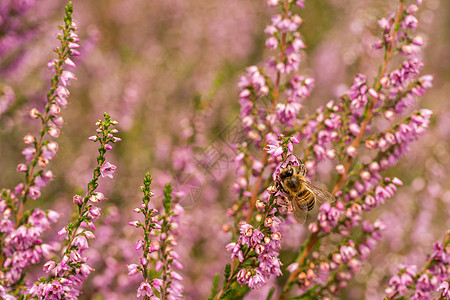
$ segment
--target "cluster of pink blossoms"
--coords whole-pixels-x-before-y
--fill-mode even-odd
[[[106,162],[105,155],[107,151],[112,149],[111,145],[122,140],[114,135],[118,133],[118,130],[111,127],[117,125],[117,121],[111,120],[108,114],[105,113],[105,121],[99,121],[95,124],[98,126],[97,132],[98,134],[89,138],[90,140],[100,143],[97,164],[92,180],[88,184],[88,189],[85,196],[75,195],[72,202],[77,206],[79,212],[77,218],[72,222],[58,231],[58,236],[68,242],[63,250],[61,261],[57,261],[53,259],[46,262],[43,269],[46,273],[51,274],[50,279],[42,278],[29,289],[29,294],[43,299],[77,299],[80,293],[81,286],[84,281],[94,269],[87,262],[88,258],[84,255],[89,246],[88,240],[96,238],[93,232],[96,229],[94,224],[102,214],[101,208],[95,205],[107,199],[103,193],[95,191],[98,185],[97,181],[101,177],[112,177],[116,167],[108,162]]]
[[[231,242],[225,247],[230,254],[232,259],[237,258],[241,264],[246,259],[255,259],[255,263],[250,267],[241,268],[237,274],[237,282],[241,284],[245,284],[254,289],[262,286],[272,275],[279,277],[282,273],[280,268],[282,264],[280,260],[278,251],[281,247],[281,233],[280,228],[281,220],[275,215],[276,209],[272,209],[272,215],[269,214],[264,221],[264,230],[265,234],[248,223],[242,222],[240,225],[240,236],[237,243]],[[265,205],[261,203],[260,206],[263,211]]]
[[[76,79],[74,74],[68,70],[64,70],[63,67],[76,67],[70,57],[79,55],[77,50],[79,38],[75,32],[77,28],[76,24],[72,21],[72,6],[70,3],[66,8],[65,25],[60,27],[61,32],[56,36],[62,44],[54,50],[58,54],[58,58],[50,61],[49,67],[53,74],[50,91],[47,95],[47,101],[44,111],[40,112],[36,108],[30,109],[30,116],[41,121],[42,126],[39,134],[34,135],[28,134],[23,138],[24,143],[29,146],[22,151],[26,162],[18,165],[17,170],[25,174],[25,181],[17,185],[13,192],[4,189],[0,197],[0,209],[2,213],[1,231],[4,236],[4,242],[1,255],[1,261],[3,270],[0,274],[0,281],[5,290],[6,295],[23,277],[25,268],[37,263],[44,257],[48,256],[53,250],[52,246],[43,242],[40,238],[41,234],[50,227],[50,224],[57,221],[59,213],[50,210],[44,211],[37,208],[29,211],[24,211],[24,205],[29,198],[36,200],[41,196],[41,189],[47,185],[54,176],[51,170],[45,169],[58,150],[58,144],[53,141],[43,140],[48,135],[53,138],[58,138],[63,122],[60,110],[66,106],[69,93],[68,88],[71,79]]]
[[[450,291],[449,287],[450,279],[450,273],[448,269],[450,262],[450,232],[447,232],[443,242],[436,242],[433,246],[433,251],[429,258],[425,267],[419,272],[416,265],[400,265],[397,274],[392,276],[389,282],[389,286],[385,290],[387,298],[391,299],[397,296],[406,296],[412,293],[409,299],[417,300],[421,299],[425,300],[434,299],[435,295],[440,295],[442,299],[450,299]]]

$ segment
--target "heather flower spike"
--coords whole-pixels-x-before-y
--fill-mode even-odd
[[[2,238],[2,251],[0,259],[2,270],[0,274],[0,283],[4,290],[5,295],[19,287],[18,290],[27,283],[23,278],[25,269],[39,262],[39,260],[48,255],[54,250],[52,246],[43,242],[40,238],[40,234],[48,229],[52,223],[56,222],[59,216],[57,212],[50,210],[45,211],[38,208],[25,211],[25,204],[29,198],[36,200],[41,196],[42,190],[54,177],[52,171],[46,169],[49,163],[55,156],[59,145],[54,141],[48,139],[48,137],[57,138],[64,119],[59,115],[61,106],[59,99],[66,101],[69,93],[65,86],[66,93],[60,95],[59,90],[64,87],[60,84],[68,86],[70,81],[63,82],[63,73],[68,71],[64,70],[64,61],[70,57],[68,45],[76,36],[76,26],[72,21],[73,5],[70,1],[65,10],[65,24],[59,27],[61,31],[58,37],[61,45],[55,49],[58,57],[52,60],[51,68],[53,73],[50,89],[47,94],[45,107],[41,113],[36,108],[30,109],[30,116],[41,121],[40,133],[36,135],[29,133],[22,139],[27,146],[22,153],[25,157],[26,162],[18,165],[17,171],[24,173],[25,177],[24,182],[17,185],[13,192],[9,190],[2,190],[0,198],[0,211],[3,217],[1,226]],[[47,265],[47,270],[53,269]]]
[[[53,138],[57,138],[63,123],[63,118],[59,115],[62,107],[64,109],[67,103],[67,99],[70,94],[66,86],[71,85],[67,78],[76,79],[74,73],[64,69],[65,65],[65,60],[70,58],[70,53],[68,44],[73,42],[77,37],[76,32],[76,26],[72,20],[73,7],[71,1],[66,7],[65,25],[60,27],[61,33],[57,36],[61,43],[55,50],[59,58],[52,60],[51,68],[53,75],[50,90],[47,94],[47,101],[43,112],[39,113],[37,109],[34,108],[29,112],[41,120],[41,127],[40,132],[36,137],[29,133],[24,138],[25,144],[30,145],[21,153],[25,156],[26,164],[19,164],[18,171],[25,173],[25,182],[23,188],[18,190],[17,197],[21,199],[21,203],[18,207],[20,217],[22,207],[28,198],[37,199],[36,194],[40,194],[41,188],[45,186],[47,182],[42,185],[36,184],[36,180],[39,175],[38,166],[43,168],[47,166],[50,160],[55,157],[58,146],[57,142],[45,140],[47,135]]]
[[[29,294],[35,297],[42,298],[77,299],[81,291],[81,287],[83,282],[94,269],[88,263],[88,258],[86,255],[86,251],[89,247],[88,239],[96,238],[93,232],[95,229],[95,223],[102,214],[101,209],[95,205],[105,199],[103,193],[96,191],[98,184],[97,182],[101,175],[105,165],[107,146],[115,143],[113,132],[117,134],[117,130],[113,128],[118,122],[111,120],[110,115],[104,113],[105,120],[96,122],[98,135],[96,140],[99,144],[97,162],[97,166],[94,170],[92,179],[88,184],[87,191],[84,197],[77,195],[73,196],[73,201],[77,206],[78,210],[78,214],[74,220],[58,232],[58,235],[66,241],[66,245],[61,255],[61,261],[49,260],[44,266],[44,271],[53,275],[49,278],[42,278],[29,289]],[[92,231],[87,230],[86,228],[92,229]]]
[[[181,269],[182,265],[178,260],[178,254],[173,250],[173,246],[177,244],[175,239],[183,210],[179,203],[174,202],[172,195],[172,189],[169,183],[165,186],[163,204],[164,210],[161,214],[155,209],[150,208],[150,201],[154,194],[150,188],[152,178],[148,172],[144,178],[144,184],[141,188],[143,193],[142,204],[140,208],[135,209],[135,212],[143,214],[144,219],[144,223],[137,221],[130,222],[129,225],[137,228],[141,227],[144,231],[144,239],[137,242],[136,247],[136,251],[143,251],[140,261],[140,265],[134,264],[127,265],[129,276],[134,276],[138,273],[142,274],[144,280],[141,282],[137,291],[137,297],[144,297],[144,299],[182,299],[182,295],[183,287],[180,282],[184,279],[175,271],[175,268]],[[149,261],[152,261],[154,270],[158,275],[152,278],[151,274],[155,273],[150,271]],[[151,254],[157,252],[157,259]]]

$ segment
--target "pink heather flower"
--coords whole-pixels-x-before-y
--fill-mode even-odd
[[[163,283],[164,282],[160,279],[156,278],[152,280],[152,282],[153,288],[159,292],[161,291],[161,287]]]
[[[73,196],[73,203],[77,205],[81,205],[83,203],[83,199],[80,195],[77,195]]]
[[[105,162],[101,167],[100,172],[102,177],[108,177],[113,178],[113,174],[116,170],[117,168],[116,166],[109,163],[110,162]]]
[[[17,171],[20,172],[26,172],[28,168],[26,167],[28,166],[22,163],[17,166]]]
[[[56,154],[56,152],[57,152],[59,148],[58,143],[54,142],[55,141],[51,141],[47,143],[46,148],[48,151],[54,154]]]
[[[135,250],[138,250],[142,248],[144,244],[145,243],[141,240],[139,240],[136,245]]]
[[[183,280],[183,277],[179,274],[176,272],[172,270],[171,273],[171,277],[176,280],[181,281]]]
[[[36,152],[35,148],[33,147],[27,147],[29,148],[25,148],[22,152],[22,153],[25,157],[26,162],[28,163],[32,160],[34,155]]]
[[[272,36],[267,39],[265,43],[266,47],[272,50],[277,48],[278,46],[278,39],[276,37]]]
[[[93,271],[95,271],[95,269],[88,265],[84,263],[81,265],[80,272],[81,274],[86,277]],[[75,252],[77,251],[74,251],[71,253]]]
[[[69,90],[66,88],[62,86],[58,86],[55,91],[55,94],[59,97],[64,99],[68,98],[68,97],[70,94]]]
[[[272,158],[275,158],[279,156],[283,153],[283,147],[284,146],[280,145],[279,141],[275,140],[271,140],[268,144],[264,149],[268,154],[272,156]]]
[[[163,266],[163,263],[160,261],[158,261],[155,265],[155,271],[157,271],[157,272],[161,270]]]
[[[80,56],[80,52],[74,49],[70,49],[70,55],[75,56]]]
[[[438,288],[437,291],[441,291],[442,292],[441,296],[447,298],[445,299],[450,299],[450,293],[449,282],[447,281],[443,281]]]
[[[35,139],[31,134],[27,134],[23,139],[24,143],[28,145],[33,144],[35,140]]]
[[[292,273],[298,270],[299,268],[299,263],[296,262],[291,264],[286,268],[288,271],[288,272]]]
[[[85,250],[89,248],[89,246],[86,237],[83,235],[79,235],[75,237],[72,244],[78,248],[80,250]]]
[[[106,199],[106,198],[103,193],[99,192],[98,192],[94,194],[89,197],[89,200],[94,203],[100,202]]]
[[[143,257],[140,259],[140,263],[144,266],[146,266],[148,261],[145,257]]]
[[[61,97],[60,98],[59,96],[55,98],[56,105],[60,106],[60,107],[64,108],[66,107],[68,102],[67,103],[67,98]]]
[[[318,231],[319,229],[317,223],[313,222],[315,223],[310,223],[308,226],[308,230],[312,233],[314,233]]]
[[[274,7],[278,5],[279,4],[279,0],[267,0],[266,2],[268,7]]]
[[[402,24],[403,27],[407,27],[413,30],[417,28],[418,22],[417,18],[412,15],[407,15],[403,21]]]
[[[129,276],[133,276],[137,274],[139,271],[139,266],[136,264],[131,264],[127,265],[128,270],[128,274]]]
[[[47,215],[48,220],[52,223],[54,223],[59,219],[60,215],[61,214],[53,210],[48,210]]]
[[[88,230],[84,231],[83,232],[83,233],[87,239],[94,239],[95,237],[95,235],[90,231],[86,231]]]
[[[335,168],[339,175],[340,173],[341,175],[345,173],[345,167],[342,165],[340,164],[335,167]]]
[[[33,186],[29,188],[29,196],[34,200],[38,199],[41,195],[40,188],[36,186]]]
[[[62,72],[61,78],[61,82],[62,82],[64,86],[66,86],[70,85],[70,82],[72,79],[75,80],[77,79],[74,74],[74,73],[65,70],[65,71]]]
[[[137,227],[141,224],[140,223],[139,221],[131,221],[133,222],[130,222],[127,224],[135,227]]]
[[[43,269],[46,273],[48,273],[55,269],[56,265],[55,261],[53,260],[52,260],[48,261],[48,262],[44,264]]]
[[[75,69],[76,66],[74,62],[69,58],[66,58],[65,63],[67,65],[71,67],[74,67]]]
[[[69,48],[72,49],[76,49],[80,47],[79,44],[73,42],[69,42],[68,45]]]
[[[137,291],[137,297],[146,296],[150,297],[154,295],[154,293],[151,286],[148,282],[142,282],[139,287]]]
[[[95,206],[91,206],[88,211],[86,215],[90,218],[90,221],[94,222],[100,217],[102,213],[101,214],[101,209]]]
[[[264,277],[259,270],[256,269],[251,272],[253,273],[250,277],[248,282],[248,286],[253,289],[257,289],[264,285],[265,284],[265,280]]]
[[[59,237],[66,239],[68,238],[68,235],[66,227],[63,227],[63,228],[59,230],[57,234],[58,234]]]
[[[50,127],[48,130],[48,134],[52,137],[54,138],[58,138],[60,134],[60,130],[58,128],[54,127]]]
[[[398,186],[402,186],[403,184],[403,183],[399,178],[395,177],[392,179],[392,183],[393,183]]]
[[[54,116],[59,115],[61,112],[61,107],[56,104],[51,104],[50,108],[49,113]]]
[[[296,3],[296,5],[302,8],[304,8],[304,0],[297,0]]]

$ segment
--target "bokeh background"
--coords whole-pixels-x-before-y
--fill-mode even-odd
[[[155,180],[153,186],[157,193],[166,182],[170,182],[179,194],[186,213],[177,250],[185,266],[183,272],[186,299],[206,299],[210,289],[213,275],[221,272],[228,261],[224,246],[232,237],[221,228],[233,222],[226,214],[233,203],[232,180],[234,172],[232,143],[240,139],[237,81],[247,66],[262,63],[266,57],[264,28],[274,11],[267,8],[264,1],[215,0],[203,1],[108,0],[80,1],[74,2],[74,18],[79,27],[81,54],[75,61],[78,80],[71,85],[70,105],[62,112],[66,123],[58,140],[61,150],[49,166],[57,177],[44,191],[42,199],[30,204],[65,212],[61,218],[61,225],[71,218],[71,197],[85,188],[95,164],[96,146],[86,139],[95,131],[95,122],[107,111],[119,124],[121,142],[110,152],[109,160],[119,168],[113,180],[101,181],[100,189],[110,200],[103,205],[104,213],[89,257],[96,270],[86,283],[83,299],[134,299],[138,280],[127,277],[126,264],[138,262],[134,248],[139,232],[126,224],[134,219],[132,209],[140,204],[140,187],[145,173],[150,172]],[[380,299],[390,277],[399,263],[415,263],[422,267],[434,241],[441,239],[450,224],[450,2],[446,0],[424,0],[419,15],[419,32],[425,37],[424,74],[434,74],[434,87],[415,106],[432,109],[435,113],[428,133],[412,146],[410,153],[388,175],[400,177],[406,183],[391,202],[375,210],[368,218],[381,218],[388,226],[383,238],[364,267],[340,296],[344,299]],[[22,160],[22,137],[29,132],[36,133],[37,123],[28,116],[29,108],[43,107],[50,76],[46,69],[46,62],[53,57],[52,49],[57,45],[55,34],[64,14],[64,1],[25,0],[16,2],[15,10],[0,16],[0,187],[13,188],[22,178],[15,168]],[[315,89],[305,105],[307,111],[312,111],[329,100],[338,97],[350,86],[355,73],[364,73],[373,78],[382,59],[381,54],[371,48],[378,35],[377,20],[393,10],[396,1],[379,0],[363,1],[316,0],[307,1],[300,30],[307,46],[301,72],[316,79]],[[296,223],[285,230],[289,238],[281,253],[285,267],[293,260],[297,249],[304,239],[305,229]],[[248,295],[248,299],[260,299],[264,289]],[[268,285],[281,284],[284,279],[279,277]],[[53,239],[58,226],[47,237]],[[301,144],[295,150],[301,158]],[[13,0],[2,0],[0,7]]]

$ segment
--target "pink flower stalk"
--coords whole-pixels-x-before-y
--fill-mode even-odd
[[[2,230],[4,234],[3,246],[1,259],[3,270],[0,275],[0,280],[6,291],[15,286],[24,275],[24,270],[40,261],[43,257],[47,257],[54,248],[40,240],[40,235],[50,227],[50,223],[56,222],[59,214],[52,211],[45,212],[39,209],[25,211],[24,206],[28,198],[35,200],[41,197],[41,191],[54,177],[52,171],[44,169],[55,156],[59,145],[53,141],[44,140],[47,134],[51,137],[56,138],[60,135],[58,127],[62,126],[63,118],[52,112],[59,111],[54,107],[58,105],[56,99],[61,86],[59,84],[62,79],[64,61],[69,57],[67,45],[75,36],[75,25],[72,21],[72,7],[71,2],[66,8],[65,25],[60,27],[62,32],[60,36],[61,46],[55,49],[58,57],[51,66],[54,72],[49,93],[47,95],[47,101],[44,114],[35,109],[30,110],[30,116],[34,118],[40,118],[42,126],[39,136],[28,134],[24,137],[25,144],[30,146],[24,149],[22,153],[25,157],[26,163],[18,164],[17,171],[25,173],[25,182],[17,185],[14,193],[7,191],[0,199],[0,203],[5,217],[10,219],[3,221]],[[27,284],[25,279],[20,285]],[[12,209],[14,213],[8,212]]]
[[[182,269],[183,267],[179,261],[179,257],[172,247],[176,244],[175,237],[180,219],[184,209],[177,203],[173,206],[172,199],[172,188],[168,183],[164,190],[164,198],[163,203],[164,209],[164,213],[159,215],[157,210],[149,207],[150,199],[153,195],[150,186],[152,180],[151,175],[147,173],[144,179],[144,185],[141,189],[144,194],[141,207],[135,209],[135,212],[144,214],[145,223],[135,221],[128,223],[137,228],[143,227],[144,233],[144,241],[140,240],[137,243],[136,250],[143,249],[143,254],[140,260],[140,265],[134,264],[128,265],[128,275],[133,276],[141,272],[144,280],[140,285],[137,291],[137,297],[151,297],[148,299],[182,299],[182,295],[183,287],[180,282],[184,278],[173,269]],[[149,267],[149,260],[153,260],[155,272],[160,273],[160,278],[150,278]],[[158,260],[152,259],[151,253],[158,251]]]
[[[81,285],[94,269],[87,263],[88,259],[86,252],[89,248],[88,239],[96,238],[92,231],[84,229],[88,227],[95,231],[94,223],[101,215],[101,209],[91,204],[99,202],[105,199],[104,195],[96,190],[98,184],[97,182],[101,174],[101,170],[105,163],[106,144],[116,143],[111,132],[117,130],[110,128],[118,123],[110,119],[109,115],[105,113],[105,121],[99,121],[96,123],[99,129],[96,141],[100,143],[99,151],[100,155],[97,158],[97,166],[94,171],[93,178],[88,184],[88,190],[84,198],[78,195],[74,195],[73,202],[77,205],[79,213],[75,221],[62,228],[57,234],[68,242],[64,250],[60,261],[51,260],[45,263],[44,267],[44,271],[53,275],[50,279],[42,278],[37,282],[27,291],[30,295],[42,298],[77,299],[80,293]]]

